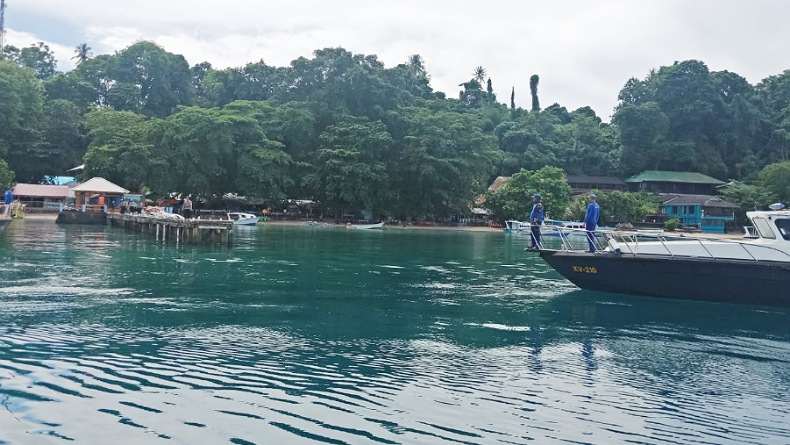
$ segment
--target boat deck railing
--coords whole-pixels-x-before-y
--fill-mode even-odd
[[[559,232],[559,245],[548,243],[545,238],[541,240],[540,250],[568,251],[577,252],[590,250],[588,240],[592,241],[597,252],[628,255],[710,258],[715,260],[726,259],[737,259],[758,261],[790,261],[790,253],[771,245],[760,244],[752,240],[743,240],[668,234],[664,232],[660,233],[621,231],[589,232],[583,229],[558,227],[554,229]]]

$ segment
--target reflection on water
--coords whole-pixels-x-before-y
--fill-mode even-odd
[[[0,239],[0,437],[0,444],[59,443],[171,443],[492,444],[496,443],[677,444],[784,444],[790,442],[787,387],[790,382],[790,319],[784,309],[662,300],[578,291],[533,255],[524,254],[521,240],[496,233],[429,232],[401,230],[379,232],[264,226],[238,232],[234,249],[165,246],[113,228],[59,227],[47,222],[16,221]]]

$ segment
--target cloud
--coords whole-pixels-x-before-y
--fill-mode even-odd
[[[96,54],[118,51],[138,40],[153,40],[174,53],[183,54],[192,65],[206,60],[218,68],[239,66],[262,59],[272,65],[283,66],[320,48],[340,46],[356,53],[375,54],[389,67],[404,62],[411,53],[423,55],[434,88],[455,97],[476,66],[486,67],[500,101],[509,103],[510,89],[515,86],[518,106],[529,107],[529,78],[533,73],[541,76],[540,97],[543,107],[557,102],[571,110],[588,105],[606,120],[611,115],[620,89],[630,77],[644,78],[652,68],[691,58],[703,60],[713,70],[731,70],[754,82],[786,70],[783,46],[790,34],[782,19],[790,13],[790,4],[768,0],[741,2],[733,0],[640,0],[610,0],[606,1],[568,0],[562,2],[502,0],[488,3],[470,0],[375,2],[364,0],[265,2],[246,0],[227,0],[221,3],[178,0],[137,0],[125,7],[116,2],[96,0],[28,0],[11,4],[6,25],[15,30],[12,9],[37,20],[29,20],[24,31],[17,30],[13,40],[37,41],[48,23],[79,31],[72,41],[51,42],[63,69],[69,69],[74,46],[86,41]]]

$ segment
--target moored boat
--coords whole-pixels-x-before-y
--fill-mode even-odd
[[[382,229],[385,223],[381,222],[373,224],[353,224],[350,222],[346,224],[347,229],[348,228],[357,229]]]
[[[530,227],[530,223],[516,220],[507,220],[503,229],[504,232],[514,232],[529,231]]]
[[[768,212],[747,213],[756,230],[757,237],[750,239],[727,239],[630,232],[611,232],[598,239],[598,251],[591,253],[571,248],[567,242],[555,249],[542,247],[539,254],[548,264],[577,286],[589,290],[646,296],[780,306],[790,306],[790,211]]]
[[[254,214],[242,212],[229,212],[228,215],[229,218],[234,221],[234,226],[240,226],[244,225],[247,226],[256,225],[258,222],[258,217]]]

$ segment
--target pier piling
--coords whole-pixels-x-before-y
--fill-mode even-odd
[[[231,245],[233,241],[233,220],[199,219],[180,220],[160,218],[150,216],[110,213],[107,217],[107,224],[133,231],[138,231],[142,234],[154,235],[156,240],[160,240],[160,232],[163,243],[169,239],[178,244],[196,244],[201,243],[210,244]]]

